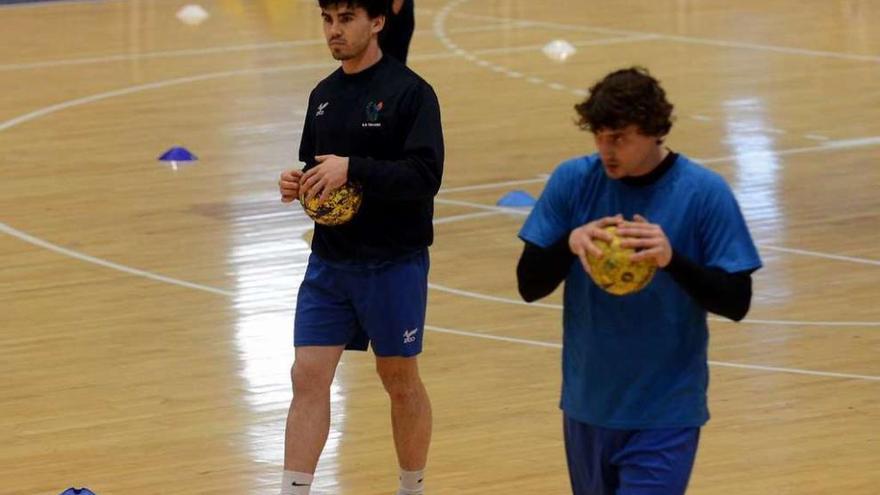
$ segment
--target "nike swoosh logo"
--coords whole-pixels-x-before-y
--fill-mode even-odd
[[[300,484],[294,481],[291,486],[309,486],[311,485],[307,483],[303,484]]]

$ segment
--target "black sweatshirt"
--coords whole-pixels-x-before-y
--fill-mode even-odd
[[[380,261],[398,258],[421,250],[433,243],[433,198],[439,190],[442,176],[444,153],[439,104],[431,86],[412,71],[391,57],[383,56],[379,62],[364,71],[349,75],[340,68],[320,83],[311,93],[299,153],[306,170],[316,165],[315,156],[332,154],[349,158],[348,179],[363,185],[364,197],[360,210],[350,223],[333,227],[316,224],[312,245],[313,252],[327,260],[350,262]]]
[[[731,273],[718,269],[701,266],[674,251],[670,265],[664,268],[682,288],[707,311],[738,321],[746,315],[750,306],[752,291],[751,271]],[[531,302],[551,294],[567,276],[577,257],[570,251],[567,235],[546,249],[526,242],[517,267],[518,289],[524,300]],[[647,185],[655,182],[671,168],[677,158],[677,154],[670,152],[666,159],[653,171],[645,176],[621,179],[632,185]]]

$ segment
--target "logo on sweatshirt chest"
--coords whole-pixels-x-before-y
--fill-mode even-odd
[[[384,107],[384,103],[381,101],[377,102],[371,101],[366,105],[366,122],[362,122],[362,127],[366,128],[371,127],[380,127],[383,125],[379,122],[382,111]]]

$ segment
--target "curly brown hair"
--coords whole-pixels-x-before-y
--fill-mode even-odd
[[[667,135],[671,129],[673,105],[667,101],[665,92],[658,80],[651,76],[648,70],[642,67],[635,66],[610,73],[590,88],[588,98],[574,107],[580,117],[576,123],[581,129],[595,133],[605,129],[620,129],[629,125],[636,125],[642,134],[661,138]]]

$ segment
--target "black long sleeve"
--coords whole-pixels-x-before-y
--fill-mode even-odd
[[[326,260],[345,261],[364,261],[393,259],[420,251],[433,243],[433,199],[441,184],[444,156],[444,147],[439,104],[434,90],[420,76],[391,57],[386,57],[359,73],[347,74],[340,68],[318,84],[310,96],[299,155],[307,170],[316,166],[315,155],[335,155],[349,158],[348,179],[363,185],[363,201],[358,212],[350,222],[339,226],[316,225],[312,245],[313,252]]]
[[[370,193],[389,199],[410,200],[432,198],[439,191],[442,175],[442,166],[444,159],[444,150],[439,103],[433,90],[427,85],[422,85],[402,103],[406,110],[413,113],[409,125],[405,126],[406,132],[400,159],[381,159],[362,156],[351,156],[349,163],[349,178],[361,182]]]
[[[315,154],[315,148],[316,144],[315,133],[314,118],[308,117],[308,113],[317,113],[319,110],[315,108],[313,103],[314,91],[309,96],[307,108],[307,117],[304,120],[302,133],[298,153],[299,159],[304,165],[304,170],[311,168],[316,164]]]
[[[672,260],[665,270],[707,311],[738,321],[744,318],[750,307],[752,292],[751,272],[728,273],[719,269],[704,267],[698,265],[684,256],[674,253]],[[566,277],[573,263],[576,259],[569,249],[567,239],[564,238],[546,249],[526,242],[517,266],[518,289],[521,296],[526,302],[532,302],[551,294]]]
[[[686,257],[674,252],[671,262],[665,269],[679,285],[705,309],[710,312],[720,315],[735,321],[739,321],[743,319],[749,310],[752,296],[752,286],[751,271],[729,273],[719,269],[700,266]]]
[[[570,251],[567,237],[563,237],[560,241],[545,249],[528,242],[526,242],[517,266],[518,289],[521,296],[526,302],[532,302],[551,294],[567,276],[575,257]]]

